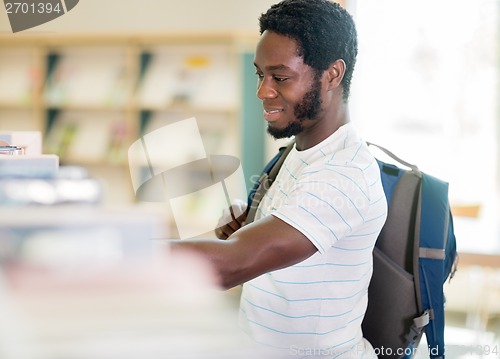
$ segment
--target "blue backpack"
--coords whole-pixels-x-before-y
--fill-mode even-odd
[[[452,216],[448,199],[448,184],[436,178],[422,172],[415,166],[404,161],[382,147],[367,143],[380,149],[396,161],[409,169],[405,169],[376,159],[380,168],[383,187],[388,203],[388,217],[375,245],[373,257],[373,273],[368,292],[368,307],[362,326],[364,337],[369,340],[379,358],[409,359],[413,358],[424,331],[426,336],[428,354],[431,359],[444,358],[445,347],[444,338],[444,299],[443,286],[447,279],[452,277],[456,269],[457,255]],[[248,200],[247,224],[253,220],[258,204],[274,180],[286,156],[293,147],[293,143],[280,149],[279,153],[268,163],[261,175],[259,181],[251,191]]]
[[[447,279],[452,277],[456,269],[457,255],[452,216],[448,199],[448,183],[420,171],[417,167],[402,160],[383,147],[368,143],[381,150],[394,160],[408,168],[404,169],[392,164],[377,160],[381,173],[382,183],[389,207],[387,220],[377,240],[374,252],[374,268],[369,290],[369,302],[363,325],[364,335],[378,351],[379,358],[412,358],[424,331],[427,339],[427,351],[430,358],[444,358],[445,349],[444,336],[444,299],[443,286]]]

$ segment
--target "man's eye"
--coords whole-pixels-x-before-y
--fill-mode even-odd
[[[274,76],[274,79],[279,82],[283,82],[283,81],[287,80],[287,77]]]
[[[262,79],[264,76],[262,73],[256,72],[256,76],[260,79]]]

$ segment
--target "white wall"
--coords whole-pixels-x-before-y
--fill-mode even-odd
[[[57,32],[61,31],[79,33],[110,32],[129,32],[170,31],[174,30],[189,31],[201,30],[206,31],[258,31],[258,16],[278,0],[184,0],[180,1],[168,0],[137,0],[133,1],[117,0],[80,0],[77,6],[66,14],[47,23],[23,32]],[[3,4],[0,13],[0,32],[12,32]]]

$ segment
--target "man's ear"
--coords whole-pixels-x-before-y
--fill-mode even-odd
[[[346,67],[344,60],[340,59],[338,59],[330,65],[327,71],[328,71],[328,79],[329,89],[333,89],[339,87],[344,75]]]

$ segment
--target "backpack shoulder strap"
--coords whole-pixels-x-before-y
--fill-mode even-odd
[[[259,204],[263,197],[274,181],[282,165],[290,151],[294,146],[295,142],[293,141],[285,147],[281,147],[279,153],[267,164],[262,173],[257,184],[253,188],[249,196],[246,223],[250,223],[254,221],[256,212]]]
[[[419,279],[421,297],[423,309],[429,311],[431,316],[431,322],[425,327],[426,337],[429,346],[431,358],[444,358],[445,347],[444,338],[444,300],[443,285],[450,273],[445,267],[445,260],[454,260],[456,255],[455,248],[455,239],[452,227],[452,220],[448,197],[448,183],[426,174],[422,174],[420,230],[419,267]]]
[[[394,160],[407,167],[417,174],[420,174],[420,171],[416,165],[410,163],[403,160],[387,149],[381,146],[371,142],[366,142],[368,146],[373,146],[379,149]]]

